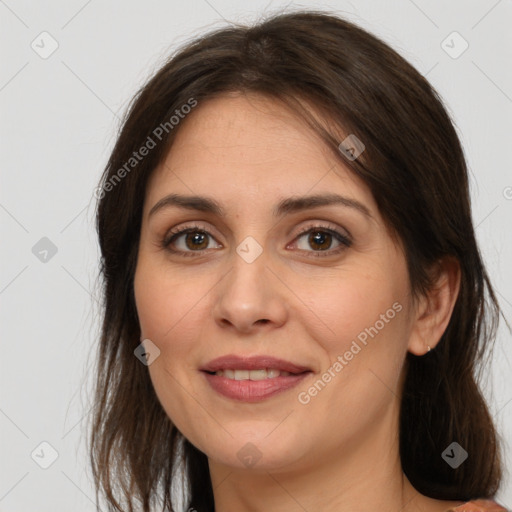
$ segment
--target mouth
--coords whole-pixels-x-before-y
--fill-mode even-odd
[[[313,373],[311,369],[298,364],[268,356],[262,356],[244,357],[231,355],[215,359],[200,369],[209,385],[216,393],[233,400],[245,402],[256,402],[264,400],[297,386],[304,378]]]
[[[299,375],[306,372],[294,373],[273,368],[264,368],[262,369],[251,370],[237,369],[222,369],[215,372],[205,372],[209,374],[227,378],[232,380],[241,381],[245,380],[258,381],[280,377],[285,377],[293,375]]]

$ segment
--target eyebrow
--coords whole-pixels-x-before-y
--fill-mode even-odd
[[[299,197],[290,197],[279,202],[273,210],[274,217],[280,217],[286,214],[293,213],[310,209],[317,207],[335,205],[352,208],[370,218],[374,218],[369,209],[359,201],[336,194],[329,193],[327,194],[314,195]],[[203,196],[187,196],[176,194],[170,194],[159,200],[150,210],[148,217],[165,208],[175,206],[183,209],[200,211],[213,214],[221,217],[225,217],[225,211],[219,203],[214,199]]]

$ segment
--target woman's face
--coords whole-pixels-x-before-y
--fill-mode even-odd
[[[327,150],[311,130],[278,103],[257,95],[227,96],[201,103],[182,123],[166,162],[154,171],[146,191],[140,246],[134,286],[142,337],[149,352],[158,346],[159,354],[147,368],[162,407],[183,435],[215,464],[236,467],[303,469],[341,455],[346,458],[363,449],[373,451],[396,440],[401,368],[413,330],[409,284],[403,252],[391,241],[370,190]],[[274,376],[287,365],[270,360],[253,361],[252,372],[240,361],[219,363],[224,370],[247,369],[241,372],[211,375],[204,371],[211,361],[223,356],[276,358],[296,365],[294,372],[307,369],[307,373]],[[336,195],[345,199],[328,204],[291,202],[315,196]],[[198,201],[185,207],[190,196],[198,196],[218,205],[222,212],[205,210]],[[152,208],[172,193],[184,198],[178,202],[168,201]],[[188,228],[192,232],[174,236],[169,233]],[[275,366],[276,372],[267,373],[256,370]]]

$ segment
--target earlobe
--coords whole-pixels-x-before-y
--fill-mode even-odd
[[[431,288],[426,295],[422,297],[417,306],[408,346],[408,350],[415,355],[421,356],[434,349],[439,342],[449,323],[460,289],[460,265],[457,259],[448,256],[439,261],[434,270],[435,278]]]

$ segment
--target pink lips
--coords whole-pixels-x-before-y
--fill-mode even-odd
[[[258,402],[294,387],[312,372],[309,368],[269,356],[242,357],[234,355],[229,355],[212,360],[201,369],[207,381],[216,392],[228,398],[245,402]],[[207,372],[214,372],[226,369],[244,370],[273,369],[288,372],[294,375],[282,376],[257,381],[245,380],[238,381]]]
[[[248,356],[244,357],[235,355],[228,355],[214,359],[201,368],[202,371],[215,372],[219,370],[228,369],[251,370],[264,369],[262,368],[276,369],[296,374],[302,373],[306,371],[310,371],[310,368],[298,365],[285,360],[276,358],[269,356]]]

